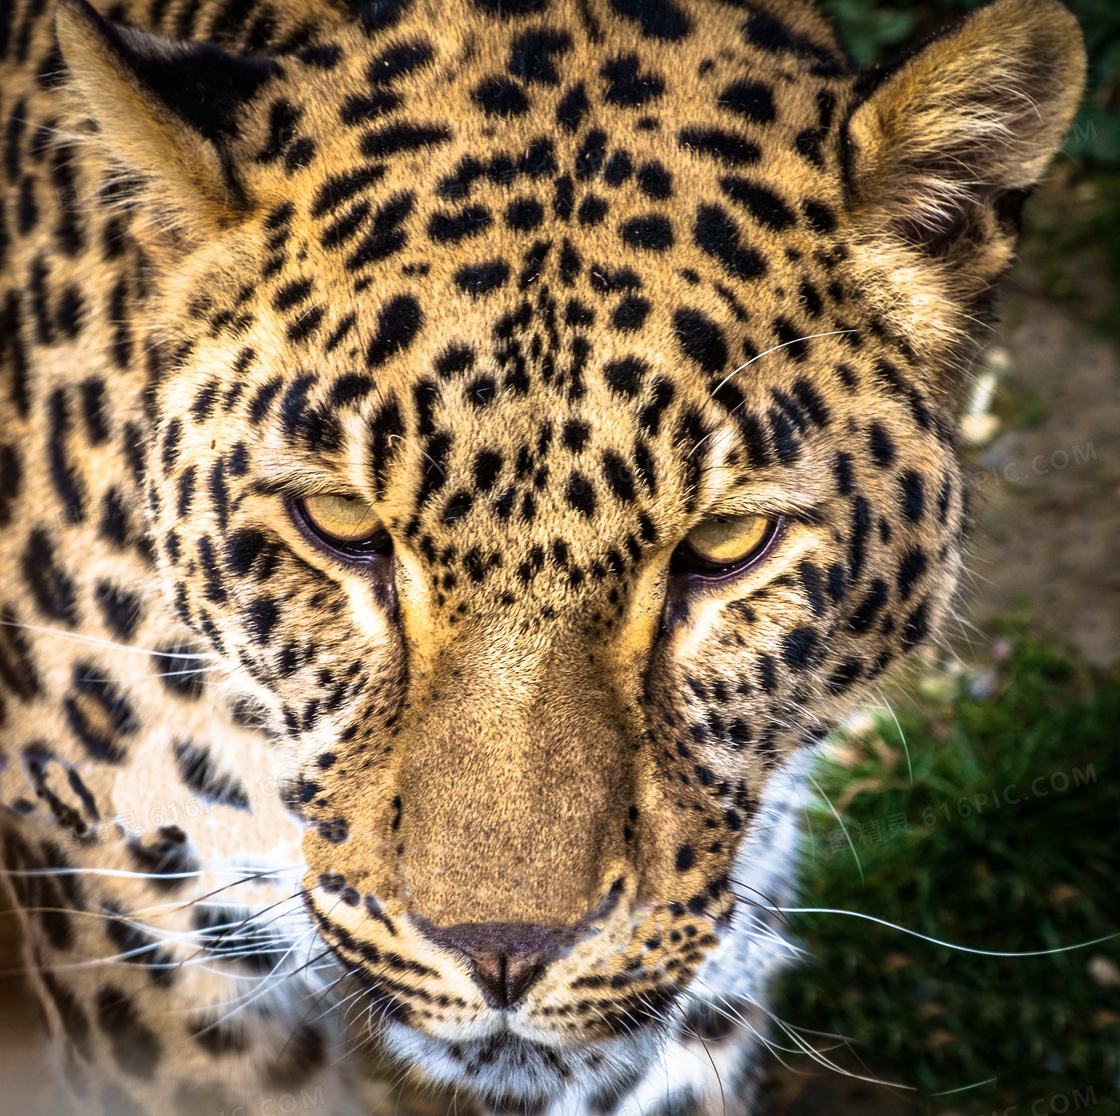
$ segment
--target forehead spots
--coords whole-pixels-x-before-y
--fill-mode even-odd
[[[371,367],[381,364],[409,347],[415,339],[422,326],[424,318],[419,300],[414,296],[405,294],[390,299],[379,312],[377,333],[370,343],[366,356],[367,362]]]
[[[567,33],[545,29],[540,29],[524,33],[513,40],[508,70],[513,76],[526,82],[554,85],[560,80],[552,57],[569,50],[571,39]]]
[[[760,124],[770,124],[776,119],[776,113],[771,88],[763,83],[747,80],[743,80],[727,86],[720,95],[718,102],[732,112],[753,123]]]
[[[600,73],[608,82],[605,94],[607,102],[625,107],[636,108],[644,105],[660,96],[665,88],[663,80],[655,74],[641,71],[638,55],[631,54],[616,57],[603,64]]]

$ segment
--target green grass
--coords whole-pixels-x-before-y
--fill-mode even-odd
[[[839,744],[836,758],[822,763],[816,779],[845,819],[860,865],[825,805],[814,808],[801,905],[862,912],[961,946],[1009,952],[1055,949],[1120,931],[1120,676],[1075,665],[1053,650],[1014,636],[1003,663],[970,678],[926,681],[922,699],[896,711],[913,762],[913,783],[893,718]],[[923,1105],[934,1112],[989,1113],[1017,1105],[1022,1116],[1036,1099],[1064,1094],[1074,1112],[1073,1094],[1094,1088],[1093,1116],[1119,1112],[1120,990],[1107,982],[1120,968],[1120,938],[1080,950],[1029,958],[993,958],[943,949],[886,927],[838,915],[793,916],[793,929],[812,953],[811,961],[788,975],[776,990],[776,1011],[789,1024],[846,1037],[830,1056],[857,1073],[862,1063],[881,1079],[915,1087],[922,1098],[982,1082],[988,1083]]]

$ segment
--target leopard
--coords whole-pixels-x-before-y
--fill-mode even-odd
[[[807,0],[116,0],[14,0],[0,12],[0,264],[0,834],[30,989],[51,1037],[46,1073],[83,1113],[138,1116],[370,1111],[376,1081],[412,1083],[480,1113],[564,1116],[760,1112],[773,1025],[767,982],[799,955],[786,927],[812,763],[828,735],[904,661],[944,639],[962,578],[969,514],[957,424],[1030,197],[1075,117],[1086,64],[1078,23],[1057,0],[994,0],[891,63],[861,70]]]

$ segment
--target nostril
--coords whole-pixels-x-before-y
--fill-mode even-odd
[[[549,964],[572,938],[571,928],[559,928],[526,923],[492,923],[462,923],[448,928],[426,927],[427,935],[442,945],[455,949],[470,958],[472,975],[490,1006],[506,1010],[515,1007],[545,972]]]

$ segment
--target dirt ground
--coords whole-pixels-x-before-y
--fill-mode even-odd
[[[1043,293],[1039,267],[1027,257],[1004,283],[1003,322],[992,340],[1008,357],[995,403],[996,414],[1007,413],[989,445],[968,451],[976,520],[969,584],[955,638],[964,659],[983,657],[987,639],[982,630],[995,618],[1029,610],[1031,630],[1062,643],[1079,656],[1102,664],[1120,659],[1120,359],[1115,344],[1096,335],[1090,323],[1101,314],[1108,289],[1096,260],[1070,261],[1076,287],[1092,293],[1084,300],[1059,302]],[[14,1115],[46,1116],[48,1101],[34,1099],[43,1040],[38,1017],[17,974],[0,977],[0,1110]],[[797,1067],[797,1072],[777,1075],[774,1116],[894,1116],[916,1112],[914,1104],[887,1090]],[[0,972],[19,966],[13,918],[0,910]]]

